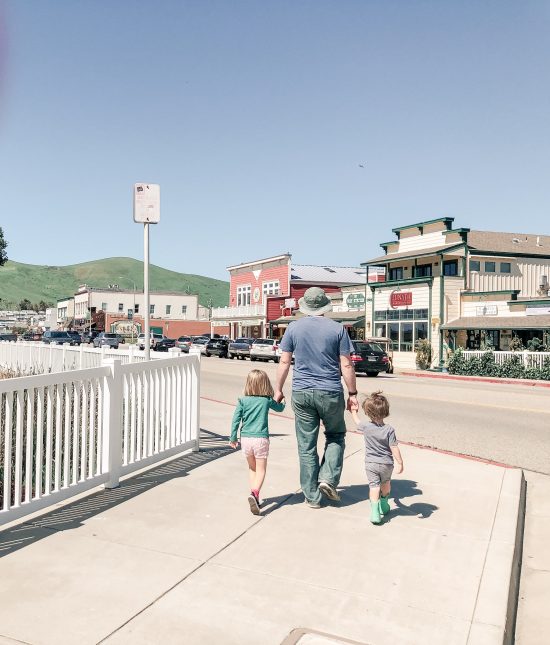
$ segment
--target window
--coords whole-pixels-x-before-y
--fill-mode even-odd
[[[102,302],[101,306],[101,310],[106,311],[107,309],[107,304],[106,302]]]
[[[403,280],[403,269],[402,267],[398,267],[396,268],[391,268],[389,271],[389,281]]]
[[[399,351],[410,352],[414,351],[414,345],[417,340],[428,337],[428,309],[425,308],[421,309],[403,309],[379,311],[374,311],[374,335],[380,337],[389,337],[393,342],[394,349]],[[393,322],[385,323],[376,321],[387,320]]]
[[[496,265],[494,261],[488,261],[484,262],[485,272],[490,273],[495,273],[496,269]]]
[[[401,339],[399,347],[400,351],[413,351],[413,323],[409,322],[405,323],[402,323],[400,331]]]
[[[389,323],[388,326],[388,336],[392,341],[392,343],[394,347],[398,347],[399,339],[399,323]]]
[[[166,315],[170,315],[171,313],[171,305],[166,305],[165,309],[165,313]]]
[[[237,287],[237,306],[243,306],[250,305],[251,299],[251,285],[242,285]]]
[[[480,271],[480,261],[474,260],[470,260],[470,271]]]
[[[118,310],[119,312],[123,312],[124,311],[124,307],[123,303],[118,303]]]
[[[375,328],[375,336],[381,338],[386,337],[386,324],[384,323],[375,323],[374,330]]]
[[[414,322],[415,332],[415,342],[422,339],[427,339],[428,335],[428,322]]]
[[[150,304],[150,309],[149,311],[150,315],[153,315],[155,311],[155,306],[154,304]]]
[[[500,265],[500,273],[504,273],[509,274],[511,273],[511,263],[509,262],[501,262]]]
[[[432,276],[432,266],[431,264],[427,264],[425,265],[419,265],[415,267],[414,268],[414,277],[427,277]]]
[[[458,260],[447,260],[449,261],[444,261],[443,266],[443,276],[458,276]]]
[[[139,304],[135,304],[134,307],[134,313],[137,314],[139,313]]]
[[[185,315],[187,312],[187,305],[182,305],[181,308],[181,313]]]
[[[262,286],[263,296],[275,295],[279,295],[279,281],[274,281],[272,282],[264,282]]]

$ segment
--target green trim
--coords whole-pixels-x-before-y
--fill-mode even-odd
[[[524,300],[512,300],[507,302],[507,304],[518,305],[542,304],[545,304],[550,305],[550,298],[540,298],[542,299]]]
[[[484,291],[468,292],[464,292],[460,295],[467,296],[471,295],[473,296],[482,295],[505,294],[509,294],[516,295],[520,293],[520,290],[513,290],[506,290]]]
[[[523,258],[544,259],[550,259],[550,254],[526,253],[498,252],[494,251],[488,251],[480,250],[470,247],[470,254],[474,256],[504,257],[509,258],[507,257],[515,258],[519,257]]]
[[[440,321],[439,326],[439,366],[441,369],[444,365],[443,354],[443,333],[442,326],[444,323],[444,277],[445,279],[443,264],[440,264],[440,308],[439,317]]]
[[[470,232],[471,229],[469,228],[458,228],[456,229],[450,229],[446,231],[443,231],[444,236],[445,235],[455,233],[466,233]]]
[[[430,284],[433,283],[433,276],[425,276],[427,277],[414,278],[374,283],[368,283],[372,291],[378,288],[397,286],[413,284],[426,283]]]
[[[379,246],[382,248],[386,249],[388,246],[393,245],[397,245],[399,244],[399,240],[391,240],[393,241],[381,243]]]
[[[440,222],[444,222],[447,226],[447,230],[449,230],[451,224],[454,220],[454,218],[444,217],[417,223],[395,228],[392,229],[392,232],[397,233],[404,230],[423,227],[427,225]]]
[[[431,282],[429,285],[429,304],[428,311],[428,339],[431,345],[432,339],[432,321],[431,323],[432,315],[432,294],[433,288],[432,290],[433,285]]]
[[[393,262],[402,262],[419,258],[423,258],[432,256],[443,255],[458,249],[465,248],[466,246],[464,242],[460,242],[455,245],[451,246],[446,249],[436,251],[430,250],[397,258],[381,258],[374,261],[368,261],[360,264],[361,267],[384,265]]]

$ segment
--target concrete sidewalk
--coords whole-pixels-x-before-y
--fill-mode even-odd
[[[258,644],[351,642],[374,645],[414,643],[489,644],[503,642],[508,612],[510,580],[517,573],[516,536],[523,503],[522,472],[404,446],[405,472],[395,480],[391,515],[383,526],[373,527],[368,520],[368,493],[362,463],[362,437],[349,433],[340,504],[313,510],[304,505],[298,489],[297,457],[292,421],[282,416],[272,417],[272,451],[263,497],[268,498],[263,518],[252,516],[247,506],[247,475],[243,456],[212,437],[201,453],[184,457],[124,482],[118,490],[102,492],[0,535],[0,633],[0,643],[61,644]],[[202,427],[213,433],[227,434],[232,407],[220,403],[203,402]]]

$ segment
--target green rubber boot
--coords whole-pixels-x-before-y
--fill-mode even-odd
[[[374,502],[376,503],[371,502],[371,515],[370,519],[371,523],[376,524],[376,525],[380,524],[382,520],[380,510],[380,502]]]
[[[390,507],[388,501],[389,495],[387,496],[381,496],[380,499],[380,511],[383,515],[387,515],[390,511]]]

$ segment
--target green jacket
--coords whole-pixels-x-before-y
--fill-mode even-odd
[[[272,397],[260,396],[242,396],[238,401],[233,417],[231,431],[230,441],[234,442],[237,441],[239,426],[243,437],[256,437],[269,438],[268,423],[268,414],[270,409],[278,412],[282,412],[286,406],[283,402],[279,403],[275,402]]]

